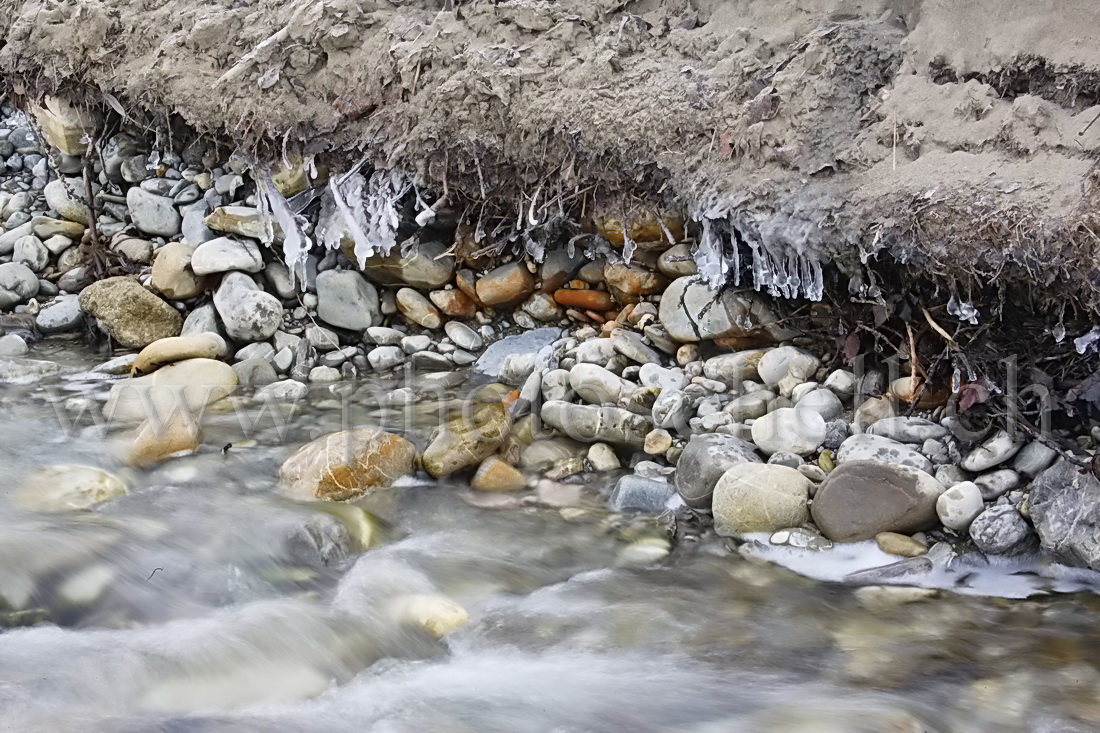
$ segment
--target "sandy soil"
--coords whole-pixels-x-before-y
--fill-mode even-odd
[[[932,276],[967,295],[994,282],[1041,303],[1057,304],[1069,294],[1094,310],[1100,302],[1100,272],[1095,265],[1100,213],[1095,165],[1100,139],[1100,5],[1084,2],[1050,4],[1013,0],[418,0],[0,0],[0,75],[8,88],[30,97],[60,89],[93,101],[110,94],[136,119],[152,125],[172,114],[191,127],[272,156],[285,147],[350,160],[365,150],[376,167],[403,169],[456,202],[493,205],[500,212],[537,200],[540,214],[578,222],[597,211],[678,207],[694,218],[727,219],[741,246],[781,259],[784,254],[834,263],[867,295],[868,267],[886,260],[904,263],[912,275]]]

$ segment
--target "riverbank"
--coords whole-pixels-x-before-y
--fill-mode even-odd
[[[101,342],[117,356],[96,369],[110,391],[59,400],[68,418],[114,436],[117,463],[143,469],[214,448],[203,434],[204,416],[252,403],[289,415],[322,388],[347,414],[340,431],[317,437],[271,474],[272,487],[299,500],[355,502],[384,516],[395,485],[412,476],[469,481],[468,500],[489,511],[537,504],[566,509],[583,502],[595,475],[615,477],[602,499],[611,512],[661,516],[667,534],[636,549],[657,563],[683,541],[705,535],[729,538],[729,550],[781,561],[806,573],[855,583],[952,586],[979,557],[1007,558],[1042,581],[1020,585],[972,584],[980,592],[1016,596],[1091,582],[1058,564],[1100,571],[1100,552],[1089,529],[1100,508],[1100,483],[1088,468],[1095,442],[1088,422],[1070,420],[1056,391],[1036,405],[1013,394],[1020,422],[995,420],[993,393],[1007,389],[978,374],[942,383],[928,354],[959,348],[942,324],[972,316],[951,303],[924,314],[925,324],[891,355],[881,330],[851,321],[843,307],[801,304],[743,288],[711,289],[699,271],[701,230],[669,213],[615,226],[597,218],[594,233],[535,252],[484,247],[470,221],[438,199],[430,206],[410,182],[393,173],[328,172],[289,160],[270,167],[193,143],[175,154],[131,132],[115,132],[90,156],[67,155],[57,148],[81,140],[80,114],[56,100],[31,117],[6,107],[9,123],[0,133],[4,164],[0,282],[5,301],[3,380],[12,384],[56,379],[60,368],[34,356],[41,343],[78,336]],[[16,496],[28,509],[86,509],[126,492],[102,467],[28,477]],[[364,406],[424,420],[417,404],[435,404],[434,434],[407,437],[399,419],[384,425],[356,410]],[[877,545],[838,577],[827,553],[849,542]],[[361,386],[364,376],[401,376],[390,390]],[[469,372],[477,381],[461,395],[446,392],[467,383]]]

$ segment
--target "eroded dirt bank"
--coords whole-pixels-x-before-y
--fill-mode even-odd
[[[472,218],[506,223],[511,239],[549,241],[577,234],[595,210],[637,218],[654,209],[677,209],[716,232],[706,245],[729,262],[734,246],[753,259],[753,285],[785,295],[816,295],[815,265],[833,260],[858,297],[887,302],[864,261],[904,262],[902,276],[927,275],[969,298],[991,283],[1011,289],[1011,301],[1095,309],[1097,304],[1095,156],[1100,140],[1096,101],[1100,85],[1100,9],[1079,2],[1048,11],[1021,0],[959,4],[941,0],[718,2],[713,0],[513,2],[121,2],[1,0],[0,67],[9,89],[28,98],[60,90],[166,134],[178,122],[268,156],[297,148],[344,166],[365,151],[375,168],[401,170]]]

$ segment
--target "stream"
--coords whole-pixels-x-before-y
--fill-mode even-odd
[[[402,480],[375,516],[356,506],[295,503],[274,490],[280,462],[305,442],[345,426],[348,394],[394,394],[397,379],[375,374],[358,383],[311,386],[309,396],[280,422],[238,393],[229,409],[207,414],[201,451],[143,471],[120,469],[112,454],[113,434],[102,435],[87,421],[65,424],[82,401],[103,400],[113,378],[90,371],[106,357],[72,341],[38,343],[30,356],[59,363],[63,373],[32,384],[0,386],[5,464],[0,509],[0,730],[30,732],[381,731],[578,731],[1087,731],[1100,727],[1099,599],[1089,592],[1018,600],[818,582],[737,552],[712,535],[680,542],[663,558],[668,518],[609,514],[604,499],[616,476],[588,476],[584,484],[537,503],[529,495],[490,502],[458,481]],[[130,492],[86,512],[40,513],[22,510],[15,490],[28,472],[53,464],[87,464],[116,472],[130,483]],[[365,406],[353,414],[354,425],[399,430],[421,446],[437,412],[470,388],[472,376],[462,375],[409,411]],[[408,620],[422,608],[453,610],[458,603],[469,621],[438,638]]]

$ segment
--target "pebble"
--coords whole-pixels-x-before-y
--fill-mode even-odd
[[[626,511],[639,511],[653,513],[659,513],[665,510],[669,502],[676,494],[676,488],[668,482],[634,475],[626,475],[619,479],[609,499],[609,508],[613,511],[621,512]]]
[[[980,488],[983,500],[990,501],[996,499],[1023,484],[1020,474],[1011,469],[1006,468],[984,474],[974,479],[974,483]]]
[[[468,351],[479,351],[483,345],[483,339],[479,334],[467,325],[457,321],[450,321],[444,325],[445,334],[459,347]]]
[[[941,440],[949,436],[948,429],[932,421],[915,417],[889,417],[879,420],[869,427],[867,432],[872,435],[882,436],[903,443],[923,444],[927,440]]]
[[[606,442],[640,448],[644,445],[645,437],[653,427],[650,420],[617,407],[605,406],[579,405],[561,401],[547,401],[542,406],[541,417],[550,426],[562,431],[571,438],[585,442]]]
[[[672,438],[668,431],[663,429],[658,428],[647,434],[643,445],[643,449],[647,454],[654,455],[663,455],[672,445]]]
[[[0,264],[0,310],[7,310],[35,296],[39,289],[39,282],[33,271],[24,264],[13,262]]]
[[[497,306],[517,303],[525,299],[534,292],[535,282],[531,273],[522,261],[518,261],[495,268],[476,281],[475,289],[478,299],[486,306]]]
[[[605,443],[594,443],[588,448],[587,457],[593,471],[601,472],[612,471],[621,468],[621,464],[613,448],[609,445]]]
[[[798,408],[812,410],[816,412],[827,422],[837,419],[844,411],[843,405],[839,397],[830,390],[818,388],[810,391],[797,400],[796,404]]]
[[[985,471],[1006,461],[1011,458],[1022,448],[1023,444],[1013,439],[1005,430],[999,430],[974,449],[963,458],[959,465],[964,470],[975,472]]]
[[[660,364],[661,360],[660,354],[644,343],[642,336],[635,332],[624,329],[616,329],[611,333],[610,342],[616,351],[632,361],[642,364]]]
[[[964,532],[984,508],[984,504],[981,490],[975,483],[967,481],[959,483],[948,489],[937,499],[936,506],[937,513],[944,526],[957,531]]]
[[[708,509],[711,505],[713,489],[717,482],[729,468],[742,463],[761,463],[754,445],[737,437],[719,434],[701,434],[692,436],[684,447],[676,467],[675,481],[678,492],[688,506],[698,509]]]
[[[838,466],[817,489],[811,509],[814,521],[826,537],[836,542],[852,542],[870,539],[884,531],[908,533],[929,528],[937,518],[936,503],[944,488],[930,475],[912,467],[871,460],[853,460]]]
[[[25,340],[18,334],[11,333],[0,337],[0,355],[5,356],[21,356],[29,352],[29,348]]]
[[[1021,474],[1032,479],[1055,462],[1057,451],[1038,441],[1033,441],[1022,448],[1014,457],[1012,467]]]
[[[874,536],[875,542],[882,551],[888,554],[909,558],[917,557],[927,554],[928,547],[909,536],[893,532],[880,532]]]
[[[427,329],[437,329],[443,326],[443,319],[441,314],[423,294],[411,288],[403,287],[396,292],[396,302],[398,310],[409,320]]]
[[[36,328],[44,334],[62,333],[78,329],[84,323],[84,314],[76,295],[56,297],[40,309],[35,320]]]
[[[595,405],[606,404],[616,404],[628,397],[637,389],[638,385],[622,378],[602,367],[594,364],[583,363],[575,365],[570,371],[570,387],[585,401]],[[503,380],[509,384],[514,382]]]
[[[406,358],[405,352],[399,346],[379,346],[367,352],[367,359],[373,369],[378,371],[382,371],[390,369],[404,362]]]

